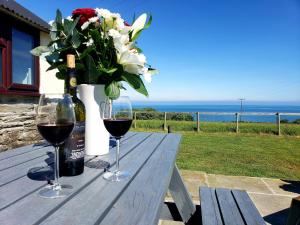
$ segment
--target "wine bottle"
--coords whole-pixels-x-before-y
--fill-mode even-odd
[[[70,136],[60,148],[60,176],[75,176],[83,173],[84,169],[85,131],[85,109],[84,105],[81,100],[77,96],[77,83],[75,65],[75,55],[67,55],[67,76],[65,82],[65,93],[71,94],[74,106],[76,121],[74,128]]]

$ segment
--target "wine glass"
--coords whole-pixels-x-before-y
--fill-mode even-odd
[[[68,185],[60,185],[58,179],[59,181],[59,168],[58,164],[59,160],[59,155],[58,153],[59,145],[63,144],[68,137],[71,133],[74,127],[75,121],[75,116],[73,103],[70,94],[42,94],[40,97],[39,104],[37,108],[36,122],[38,131],[44,139],[54,146],[55,150],[54,159],[54,176],[55,180],[50,184],[45,187],[39,191],[39,196],[46,198],[55,198],[62,197],[66,196],[72,192],[72,186]]]
[[[125,96],[122,96],[115,100],[107,100],[105,106],[104,114],[103,118],[104,124],[107,130],[116,140],[117,147],[116,156],[116,170],[112,172],[110,171],[104,173],[103,178],[109,181],[117,182],[121,181],[130,177],[130,174],[126,171],[120,171],[119,166],[120,139],[125,135],[130,128],[132,123],[132,110],[131,103],[129,97]]]

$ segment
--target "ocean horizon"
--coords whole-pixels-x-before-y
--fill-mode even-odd
[[[193,113],[200,112],[210,112],[241,113],[300,113],[300,103],[296,102],[274,102],[260,101],[243,102],[242,109],[239,101],[188,101],[190,102],[184,101],[133,101],[132,103],[133,107],[138,109],[150,107],[160,112],[188,112]],[[257,122],[276,122],[276,115],[269,116],[246,115],[242,116],[242,121]],[[201,118],[202,121],[207,121],[226,122],[235,121],[235,116],[227,115],[202,115]],[[300,119],[300,116],[286,116],[282,115],[280,119],[285,119],[291,122],[295,121],[296,119]]]

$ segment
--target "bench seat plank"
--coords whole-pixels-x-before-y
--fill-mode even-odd
[[[216,198],[215,189],[206,187],[201,187],[200,190],[200,195],[198,196],[201,196],[200,200],[201,202],[202,222],[205,225],[223,225],[220,212],[217,200]]]
[[[247,225],[265,225],[265,223],[263,219],[260,215],[257,209],[248,195],[245,191],[237,190],[232,190],[232,192],[236,201],[238,205],[242,215]]]
[[[232,194],[230,190],[228,189],[221,188],[217,188],[216,191],[217,198],[220,206],[221,215],[222,215],[224,222],[225,225],[243,225],[244,223],[234,199]]]
[[[250,198],[246,191],[238,190],[233,190],[222,188],[218,188],[200,187],[200,199],[202,222],[203,225],[266,225],[265,221],[264,221],[259,212]]]

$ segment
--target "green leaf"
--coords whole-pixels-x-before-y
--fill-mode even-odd
[[[79,58],[81,60],[87,56],[87,55],[93,51],[94,51],[94,47],[92,46],[90,46],[86,48],[85,49],[80,55]]]
[[[45,71],[51,71],[49,70],[57,69],[60,64],[61,66],[62,61],[61,63],[59,62],[57,63],[49,63],[51,66]]]
[[[112,74],[118,70],[118,68],[108,68],[110,69],[103,68],[98,69],[103,72],[108,74]]]
[[[45,59],[46,57],[47,62],[52,63],[58,62],[59,58],[59,53],[57,52],[55,52],[51,54],[46,56]]]
[[[35,48],[30,51],[31,54],[35,56],[40,56],[44,53],[50,52],[50,51],[49,47],[45,46],[39,46]]]
[[[120,95],[120,88],[118,82],[113,81],[109,84],[106,84],[105,87],[105,93],[109,98],[113,100],[117,99]]]
[[[58,24],[62,24],[62,14],[60,10],[58,9],[57,8],[55,22]]]
[[[148,22],[146,24],[143,29],[145,29],[149,28],[152,22],[152,15],[150,15]]]
[[[64,31],[67,35],[67,38],[72,35],[73,35],[74,28],[75,28],[80,18],[81,17],[77,17],[74,21],[72,21],[65,19],[64,22]]]
[[[56,75],[57,79],[64,80],[65,80],[65,74],[60,72],[57,72]]]
[[[127,82],[130,86],[140,93],[148,97],[148,92],[142,80],[139,75],[132,74],[127,72],[124,72],[122,75],[122,79]]]
[[[87,71],[86,69],[86,74],[88,78],[88,82],[89,84],[93,84],[97,83],[99,74],[98,73],[95,63],[93,59],[90,55],[87,55],[85,59],[86,67]]]
[[[79,34],[77,30],[75,28],[73,31],[73,35],[71,41],[72,41],[72,45],[74,48],[78,48],[80,46],[81,42]]]

